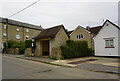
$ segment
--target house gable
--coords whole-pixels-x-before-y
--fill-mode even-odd
[[[83,27],[82,26],[78,26],[75,30],[72,31],[72,33],[70,33],[70,36],[79,29],[81,29],[87,32],[87,33],[91,33]]]
[[[108,24],[110,24],[114,26],[115,27],[120,30],[120,27],[119,27],[115,24],[108,20],[106,20],[102,26],[102,27],[95,37],[94,38],[98,35],[101,30]]]
[[[91,44],[91,33],[87,30],[84,28],[80,26],[78,26],[70,35],[70,39],[76,41],[87,41],[88,42],[88,46],[91,48],[92,47]],[[82,38],[78,36],[81,36],[82,34]],[[80,38],[77,38],[78,37]]]
[[[118,33],[119,29],[118,26],[117,26],[108,20],[106,20],[104,24],[103,25],[103,26],[96,36],[94,37],[95,47],[95,55],[98,56],[118,56],[118,47],[119,49],[118,42]],[[106,43],[107,45],[106,40],[110,40],[111,38],[113,41],[113,47],[111,48],[112,47],[107,47],[106,49]]]
[[[66,43],[65,42],[69,39],[69,38],[64,29],[65,28],[61,28],[57,34],[56,35],[54,39],[51,39],[51,48],[55,47],[53,48],[58,47],[61,45]]]

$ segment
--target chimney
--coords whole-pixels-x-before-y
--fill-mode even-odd
[[[65,29],[66,32],[68,32],[68,29]]]
[[[90,26],[86,26],[87,30],[90,30]]]

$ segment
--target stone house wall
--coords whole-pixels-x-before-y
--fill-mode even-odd
[[[83,29],[84,28],[78,27],[77,29],[72,32],[74,33],[71,33],[70,38],[71,40],[78,41],[83,41],[84,40],[88,42],[88,46],[90,49],[93,45],[91,47],[91,34]],[[76,35],[77,35],[80,34],[81,35],[82,34],[84,38],[82,39],[76,39]]]
[[[62,58],[61,53],[61,51],[60,46],[66,43],[66,42],[69,38],[63,28],[61,28],[60,31],[59,31],[54,39],[51,39],[50,44],[50,56],[52,57],[56,57],[57,59],[61,59]]]
[[[22,41],[25,41],[26,39],[26,35],[30,36],[29,37],[29,39],[31,39],[36,36],[42,31],[40,30],[34,29],[22,27],[21,26],[17,26],[8,24],[8,40]],[[6,42],[6,37],[3,37],[3,33],[6,32],[6,29],[4,29],[4,25],[5,24],[1,23],[2,25],[0,27],[2,26],[2,41],[5,42]],[[20,35],[20,39],[16,39],[16,34],[19,34]],[[19,27],[19,31],[15,30],[18,28],[16,27]],[[29,32],[26,32],[26,29],[29,29]],[[37,30],[37,34],[36,32]]]

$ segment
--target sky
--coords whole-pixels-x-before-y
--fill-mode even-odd
[[[32,6],[21,12],[9,18],[15,20],[32,24],[37,25],[41,25],[45,30],[45,28],[49,28],[54,26],[63,24],[65,27],[65,28],[69,30],[73,30],[79,25],[83,27],[89,26],[92,27],[98,26],[103,24],[104,21],[108,19],[113,22],[113,23],[118,24],[118,1],[120,0],[40,0],[40,1]],[[38,0],[0,0],[0,17],[4,17],[6,18],[15,13],[19,11],[29,5]]]

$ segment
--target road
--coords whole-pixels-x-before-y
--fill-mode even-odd
[[[78,69],[74,68],[64,67],[58,66],[47,64],[42,63],[33,61],[20,59],[6,56],[2,56],[2,78],[5,79],[118,79],[118,75],[105,73],[94,72],[83,70]]]

